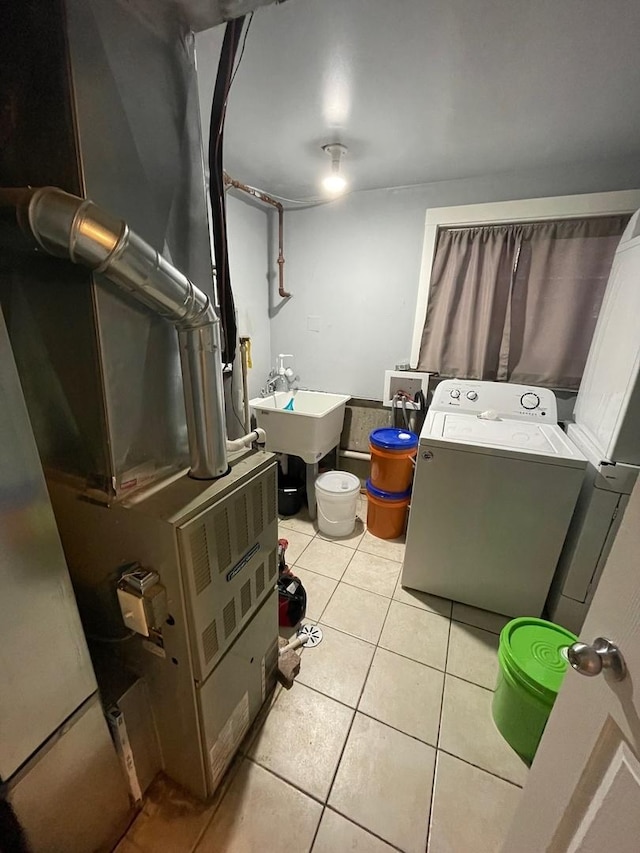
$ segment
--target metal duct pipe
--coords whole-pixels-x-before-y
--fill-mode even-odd
[[[102,210],[90,201],[76,197],[56,188],[46,187],[39,189],[0,189],[0,225],[5,225],[7,212],[12,210],[24,236],[52,255],[66,257],[103,275],[142,303],[174,324],[178,330],[190,457],[190,476],[199,479],[214,479],[228,473],[221,356],[220,323],[210,298],[138,236],[121,220]]]

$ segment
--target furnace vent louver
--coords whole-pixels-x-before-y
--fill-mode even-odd
[[[267,486],[267,524],[269,524],[276,519],[276,490],[275,473],[271,472],[267,479],[266,488]]]
[[[264,565],[261,564],[256,571],[255,579],[256,591],[256,597],[259,598],[264,591],[265,585]]]
[[[209,663],[214,658],[218,651],[219,647],[217,633],[216,621],[215,618],[202,633],[202,645],[206,662]]]
[[[243,618],[247,614],[251,607],[252,600],[251,595],[251,581],[247,580],[245,584],[242,587],[240,592],[241,614]]]
[[[236,627],[235,599],[231,599],[225,606],[223,612],[223,617],[225,638],[228,638],[232,634]]]
[[[264,498],[263,491],[263,484],[260,480],[254,487],[252,496],[253,512],[254,536],[259,536],[262,532],[264,521],[264,517],[263,502]]]
[[[193,572],[196,594],[200,594],[211,582],[211,576],[206,531],[205,525],[201,525],[192,532],[190,538],[190,543],[193,568]]]
[[[231,542],[228,513],[226,506],[222,511],[218,512],[214,520],[214,531],[217,555],[219,573],[223,573],[230,567],[232,555]]]
[[[277,568],[276,552],[272,551],[268,558],[269,566],[269,579],[271,580],[275,577]]]
[[[187,604],[192,620],[192,639],[199,680],[205,680],[272,590],[277,576],[277,551],[274,547],[277,531],[275,465],[262,472],[243,488],[222,496],[220,500],[207,508],[180,528],[180,551],[183,561],[181,569],[186,580],[185,591],[189,598]],[[267,523],[268,512],[274,517]]]
[[[234,511],[236,526],[237,547],[239,551],[244,551],[248,547],[249,541],[248,513],[247,510],[247,494],[243,494],[235,500]]]

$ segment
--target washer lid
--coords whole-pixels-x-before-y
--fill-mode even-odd
[[[487,420],[472,416],[456,415],[445,415],[441,437],[473,443],[489,444],[511,449],[524,449],[549,454],[555,454],[554,447],[544,433],[541,425],[519,421],[505,420]]]
[[[441,439],[457,443],[515,452],[519,452],[562,459],[582,460],[582,456],[578,450],[557,425],[524,422],[507,419],[491,420],[471,415],[437,413],[431,422],[428,434],[423,430],[420,443],[428,443],[430,439]]]

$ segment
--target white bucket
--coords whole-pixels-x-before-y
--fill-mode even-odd
[[[332,537],[342,537],[347,536],[353,532],[355,525],[359,492],[361,487],[359,478],[350,473],[339,471],[329,471],[319,476],[315,483],[318,525],[321,532]]]

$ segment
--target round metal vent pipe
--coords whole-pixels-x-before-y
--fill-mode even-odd
[[[130,229],[125,222],[101,209],[89,200],[76,197],[56,188],[47,187],[39,189],[0,189],[0,208],[14,207],[18,224],[24,235],[52,255],[68,258],[101,274],[142,303],[174,324],[178,332],[190,457],[190,476],[199,479],[214,479],[228,472],[221,355],[220,322],[209,297]]]

